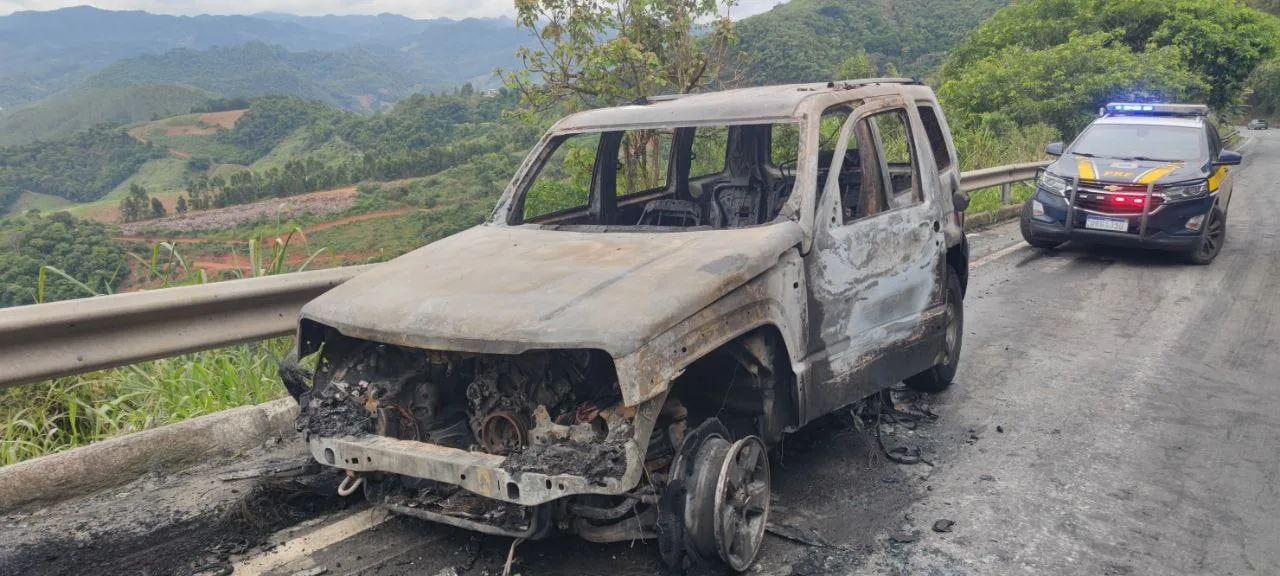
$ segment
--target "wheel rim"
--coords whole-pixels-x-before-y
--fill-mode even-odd
[[[733,444],[725,459],[717,485],[715,506],[716,514],[714,526],[717,545],[722,560],[736,571],[744,571],[753,563],[762,542],[768,517],[771,486],[768,460],[764,444],[758,437],[750,436]]]
[[[1217,217],[1216,213],[1211,212],[1207,229],[1201,244],[1201,255],[1207,257],[1215,255],[1222,245],[1222,239],[1225,229],[1221,219]]]
[[[959,333],[957,305],[954,299],[948,302],[947,313],[947,324],[945,334],[945,339],[944,364],[950,364],[953,360],[958,339]]]

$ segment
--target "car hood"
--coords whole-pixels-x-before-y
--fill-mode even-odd
[[[1210,164],[1206,162],[1178,162],[1144,161],[1079,156],[1068,154],[1055,162],[1048,168],[1049,172],[1067,179],[1078,177],[1082,180],[1096,181],[1120,184],[1165,184],[1205,178],[1210,175]]]
[[[657,335],[775,265],[783,252],[799,244],[803,235],[797,223],[785,222],[763,227],[717,231],[638,233],[556,231],[532,227],[480,226],[420,248],[348,281],[302,307],[301,318],[332,327],[347,336],[403,346],[482,353],[516,354],[536,348],[592,348],[605,350],[616,357],[629,354]]]

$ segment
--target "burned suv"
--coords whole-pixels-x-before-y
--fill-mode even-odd
[[[940,391],[954,378],[960,349],[968,256],[959,213],[966,205],[947,125],[930,89],[910,80],[880,79],[826,84],[774,86],[679,97],[658,97],[569,116],[555,125],[523,163],[487,222],[374,268],[304,306],[298,329],[298,355],[319,355],[309,390],[296,376],[292,382],[301,406],[299,424],[317,461],[346,471],[342,494],[361,490],[370,501],[395,512],[493,534],[529,539],[570,532],[595,543],[657,538],[665,561],[721,563],[742,571],[754,561],[770,509],[770,449],[791,430],[903,381],[918,389]]]

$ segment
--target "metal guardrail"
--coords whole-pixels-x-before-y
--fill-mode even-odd
[[[331,288],[372,267],[368,265],[280,275],[187,287],[171,288],[4,309],[0,311],[0,388],[274,337],[290,334],[295,330],[296,316],[302,305]],[[1006,186],[1012,183],[1032,179],[1047,162],[1004,166],[962,173],[960,186],[965,192],[997,186]]]
[[[295,330],[297,314],[303,304],[371,267],[357,266],[130,293],[11,308],[0,311],[0,388],[262,339],[290,334]]]
[[[961,173],[961,191],[969,192],[997,186],[1001,186],[1001,195],[1002,203],[1007,204],[1012,201],[1012,193],[1011,184],[1018,182],[1032,180],[1038,175],[1039,171],[1049,166],[1051,161],[1001,166]]]

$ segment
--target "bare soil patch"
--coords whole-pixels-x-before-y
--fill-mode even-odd
[[[195,232],[221,230],[265,219],[274,218],[285,220],[304,214],[322,215],[340,212],[350,207],[354,201],[356,193],[355,186],[283,198],[275,198],[248,204],[218,208],[185,215],[125,224],[120,227],[124,237],[142,236],[144,230],[151,232],[170,232],[185,235]]]
[[[245,108],[239,110],[235,110],[207,113],[200,115],[200,121],[207,125],[220,127],[228,129],[232,129],[238,121],[247,111]]]
[[[217,128],[211,127],[203,127],[192,125],[179,125],[175,126],[165,126],[165,136],[203,135],[209,135],[217,132]]]

